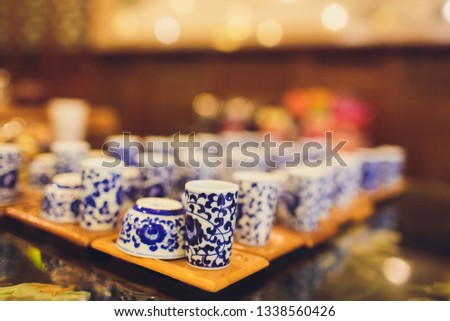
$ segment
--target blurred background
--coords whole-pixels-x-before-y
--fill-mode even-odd
[[[18,140],[33,155],[52,140],[47,111],[48,101],[55,97],[80,98],[91,105],[86,138],[97,148],[108,135],[129,131],[137,135],[169,135],[177,132],[270,131],[279,139],[295,139],[300,136],[319,136],[331,129],[341,138],[351,138],[354,145],[398,144],[407,148],[407,174],[420,177],[450,180],[450,89],[450,1],[440,0],[338,0],[214,0],[0,0],[0,138],[5,141]]]

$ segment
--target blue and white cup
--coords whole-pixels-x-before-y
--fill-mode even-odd
[[[233,178],[239,187],[237,214],[234,236],[235,241],[242,244],[252,246],[263,246],[267,244],[269,239],[270,233],[276,213],[276,208],[280,185],[279,178],[275,175],[270,173],[255,171],[237,171],[233,173]]]
[[[330,183],[331,176],[329,174],[329,170],[325,167],[308,167],[302,166],[300,167],[287,169],[288,179],[285,198],[286,206],[288,214],[283,223],[288,227],[301,232],[312,232],[318,230],[320,221],[324,216],[323,211],[328,208],[330,202],[326,199],[330,197],[326,192],[326,185]],[[322,205],[325,200],[326,205]]]
[[[182,205],[180,202],[171,199],[163,198],[140,198],[133,207],[128,210],[122,221],[121,230],[116,245],[120,250],[134,256],[162,259],[175,259],[185,257],[185,218]]]
[[[125,167],[123,173],[122,188],[124,197],[123,200],[123,207],[126,208],[131,207],[137,201],[140,196],[142,183],[141,176],[139,169],[135,167]]]
[[[394,186],[400,182],[403,177],[404,167],[405,167],[406,155],[405,149],[403,147],[394,145],[382,145],[377,148],[381,162],[380,169],[380,186],[382,187],[389,188]]]
[[[87,142],[83,141],[57,141],[51,144],[51,150],[54,154],[56,158],[56,174],[81,171],[81,162],[88,157],[90,146]]]
[[[369,193],[373,193],[380,189],[381,185],[382,159],[379,152],[374,148],[361,148],[357,150],[361,158],[362,166],[361,188],[365,191]]]
[[[333,196],[333,205],[341,209],[347,209],[353,200],[359,195],[362,177],[362,163],[359,155],[355,153],[346,152],[339,154],[345,163],[341,165],[337,164],[333,166],[333,183],[334,187]]]
[[[126,165],[130,166],[134,166],[138,165],[136,162],[136,157],[139,153],[143,151],[143,147],[140,136],[124,134],[122,135],[113,135],[107,137],[104,145],[107,151],[107,155],[123,161]]]
[[[48,220],[60,223],[76,223],[80,210],[80,201],[82,185],[81,184],[81,175],[78,173],[66,173],[60,174],[54,176],[51,184],[46,187],[41,212],[41,216]]]
[[[187,263],[192,266],[199,268],[212,270],[225,268],[229,265],[232,251],[233,235],[236,217],[238,190],[238,185],[229,182],[214,180],[197,180],[186,183],[186,187],[183,197],[183,204],[185,208],[186,218],[186,253]]]
[[[13,200],[17,194],[18,190],[18,186],[20,163],[20,149],[18,145],[14,144],[4,143],[6,144],[0,144],[0,203],[7,203]]]
[[[36,188],[41,188],[46,186],[50,184],[52,180],[56,173],[56,160],[55,156],[51,153],[42,153],[35,156],[28,166],[28,183],[31,187]]]
[[[92,158],[84,160],[81,164],[82,172],[82,181],[81,206],[79,220],[80,226],[86,230],[99,231],[111,230],[115,228],[117,224],[120,211],[122,207],[123,199],[122,187],[123,163],[115,159],[101,158]]]
[[[141,197],[168,197],[172,196],[173,187],[172,182],[172,177],[175,165],[172,155],[161,153],[145,153],[137,155],[136,159],[139,164],[139,168],[141,175],[142,182],[141,189]]]

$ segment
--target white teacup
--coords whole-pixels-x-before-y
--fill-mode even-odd
[[[41,216],[48,220],[60,223],[73,223],[77,222],[80,206],[81,184],[81,175],[78,173],[63,173],[65,174],[60,174],[53,177],[53,183],[46,187],[41,212]]]

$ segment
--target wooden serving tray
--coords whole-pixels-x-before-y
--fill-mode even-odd
[[[204,270],[189,266],[185,259],[165,260],[136,257],[123,252],[117,248],[115,243],[118,233],[94,240],[91,245],[94,249],[130,263],[132,263],[173,278],[188,284],[209,292],[217,292],[225,288],[238,281],[243,279],[268,266],[269,262],[264,258],[237,250],[233,248],[229,267],[218,270]]]
[[[236,242],[233,243],[233,249],[257,255],[263,257],[268,260],[271,261],[288,253],[296,249],[306,245],[307,241],[304,237],[298,233],[281,226],[275,225],[272,229],[269,238],[268,244],[264,246],[258,247],[251,246],[240,244]]]
[[[11,206],[14,206],[18,204],[22,204],[31,202],[35,202],[41,199],[41,194],[33,190],[25,189],[19,191],[17,196],[12,200],[10,202],[4,203],[0,203],[0,217],[6,214],[7,208]]]
[[[83,247],[87,247],[97,238],[112,234],[116,235],[118,230],[96,232],[92,231],[87,231],[77,224],[58,223],[47,220],[40,216],[41,204],[42,200],[38,198],[32,201],[11,206],[6,209],[6,215],[27,224],[63,238],[75,244]]]

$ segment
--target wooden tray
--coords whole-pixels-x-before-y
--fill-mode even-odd
[[[405,192],[407,188],[407,183],[406,179],[402,179],[395,185],[389,188],[383,188],[371,193],[367,194],[370,199],[375,203],[377,203],[385,201],[399,196]]]
[[[96,239],[110,234],[117,235],[117,230],[96,232],[84,230],[77,224],[68,224],[56,223],[45,219],[40,216],[41,204],[41,199],[36,199],[32,201],[11,206],[6,209],[6,215],[27,224],[58,236],[67,240],[75,244],[83,247],[87,247]]]
[[[11,201],[6,203],[0,203],[0,217],[6,214],[7,208],[14,205],[27,203],[31,202],[35,202],[41,199],[41,194],[33,190],[25,189],[19,191],[18,195]]]
[[[165,275],[209,292],[217,292],[229,286],[234,283],[247,277],[254,273],[263,269],[269,265],[268,261],[261,257],[233,249],[230,264],[227,268],[216,270],[205,270],[196,268],[188,265],[185,259],[165,260],[135,257],[120,251],[116,246],[115,241],[118,233],[97,239],[90,245],[97,250],[127,262],[132,263]]]
[[[243,245],[236,242],[233,245],[233,249],[257,255],[265,258],[271,261],[288,253],[296,249],[306,245],[307,241],[302,235],[286,228],[281,226],[273,226],[269,237],[269,241],[267,245],[259,247],[255,247],[251,246]]]

